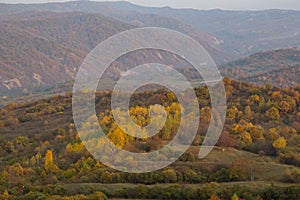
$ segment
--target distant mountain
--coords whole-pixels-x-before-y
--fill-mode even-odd
[[[194,30],[201,30],[216,35],[207,41],[215,40],[214,44],[211,48],[215,46],[231,55],[228,59],[233,58],[232,55],[239,57],[247,56],[260,51],[265,50],[281,48],[300,47],[300,15],[300,11],[282,10],[246,11],[203,10],[187,9],[173,9],[169,7],[156,8],[152,7],[145,7],[132,4],[124,1],[116,2],[101,2],[79,1],[72,2],[40,4],[22,4],[16,5],[4,4],[0,4],[0,13],[5,14],[10,14],[34,10],[45,11],[66,12],[77,11],[93,13],[99,13],[126,22],[131,22],[142,25],[159,25],[162,20],[153,20],[154,24],[148,22],[153,18],[163,17],[175,20],[180,21],[186,25],[192,26]],[[217,61],[225,59],[217,53],[214,57]],[[148,16],[146,21],[144,16]],[[209,39],[205,38],[202,41]]]
[[[282,49],[257,53],[245,58],[229,63],[225,65],[221,68],[223,74],[241,81],[250,82],[256,84],[269,84],[280,87],[285,87],[294,86],[300,83],[300,49],[291,48],[289,49]]]
[[[294,47],[300,47],[300,34],[299,30],[300,24],[300,11],[282,10],[246,11],[203,10],[187,9],[175,9],[168,7],[159,8],[138,6],[124,1],[116,2],[101,2],[79,1],[72,1],[74,2],[38,4],[24,4],[18,5],[0,4],[0,13],[5,14],[10,14],[27,11],[36,10],[42,11],[71,12],[76,11],[94,13],[99,13],[126,22],[131,22],[135,24],[146,25],[151,25],[147,21],[152,17],[163,17],[175,20],[180,21],[186,25],[190,25],[195,29],[204,31],[216,35],[208,40],[215,40],[215,46],[226,52],[229,59],[246,56],[264,50]],[[225,59],[217,54],[214,57],[217,61]],[[155,20],[155,25],[160,26],[160,20]],[[146,21],[143,19],[148,15]],[[140,16],[138,18],[131,16]],[[207,40],[207,37],[202,40]]]
[[[3,96],[15,90],[27,93],[27,89],[46,86],[50,87],[73,79],[83,59],[98,43],[119,32],[137,27],[154,26],[173,29],[188,34],[204,46],[218,64],[223,64],[241,57],[261,50],[287,47],[292,46],[300,46],[300,37],[298,33],[298,28],[300,34],[300,12],[296,11],[271,10],[265,11],[226,11],[218,10],[202,11],[190,9],[173,9],[168,7],[160,8],[149,8],[135,5],[125,2],[103,2],[73,1],[75,2],[38,4],[0,4],[0,91]],[[224,74],[240,80],[264,84],[270,75],[266,76],[265,73],[274,72],[271,80],[278,80],[285,74],[294,74],[295,78],[288,80],[270,82],[282,87],[293,85],[299,82],[296,73],[291,73],[292,69],[283,66],[294,67],[297,73],[297,65],[286,61],[286,57],[278,62],[274,59],[264,60],[261,68],[251,66],[262,58],[251,58],[251,65],[246,65],[241,73],[237,73],[234,66],[231,72],[225,67]],[[119,69],[112,74],[116,75],[122,73],[125,65],[134,65],[145,61],[145,53],[132,55],[134,59],[124,58],[117,63]],[[165,63],[172,65],[176,64],[184,67],[188,65],[175,57]],[[166,54],[159,55],[152,52],[148,52],[151,61],[164,61],[158,57]],[[189,71],[188,76],[193,79],[193,71]],[[213,35],[204,31],[213,32]],[[285,62],[279,66],[280,61]]]
[[[80,65],[87,54],[98,44],[114,34],[137,27],[133,25],[119,21],[115,19],[98,14],[91,14],[79,12],[61,13],[33,11],[29,12],[6,15],[6,20],[0,21],[0,69],[1,73],[0,78],[0,86],[1,96],[14,93],[18,94],[22,93],[27,94],[32,91],[42,91],[58,84],[73,80]],[[167,52],[147,50],[140,52],[132,52],[130,55],[122,57],[112,64],[111,68],[107,71],[107,75],[112,78],[109,81],[117,79],[124,72],[130,67],[146,63],[152,63],[156,62],[174,66],[178,70],[185,73],[186,77],[197,81],[198,83],[200,77],[195,76],[195,71],[189,71],[190,64],[176,56],[172,55]],[[225,55],[214,46],[212,38],[213,36],[196,30],[175,20],[154,16],[138,15],[127,19],[127,21],[137,18],[146,23],[180,30],[190,35],[210,49],[213,55]]]
[[[126,10],[129,12],[134,12],[149,13],[167,17],[179,20],[194,27],[215,35],[225,42],[218,47],[239,56],[245,56],[264,50],[294,47],[300,47],[300,11],[286,10],[274,10],[252,11],[228,11],[216,9],[212,10],[179,9],[175,9],[168,7],[156,8],[152,7],[144,7],[124,2],[110,2],[105,5],[112,8]]]
[[[81,50],[81,51],[85,52],[89,51],[102,41],[115,34],[119,32],[135,28],[135,26],[125,23],[119,21],[99,14],[93,14],[78,12],[63,13],[45,12],[26,12],[13,16],[9,16],[11,20],[4,21],[0,24],[13,24],[18,27],[22,30],[28,32],[47,38],[47,39],[72,48]]]
[[[111,13],[110,17],[111,16],[119,20],[141,27],[161,27],[170,29],[175,30],[188,35],[197,41],[206,48],[206,49],[211,55],[217,64],[219,64],[233,60],[237,57],[230,52],[222,51],[219,47],[224,41],[218,37],[209,33],[201,31],[201,29],[195,28],[180,21],[175,19],[153,14],[149,14],[133,13],[130,12],[125,14],[115,13]]]
[[[134,25],[139,27],[150,26],[167,28],[175,30],[186,34],[192,37],[204,46],[218,64],[225,63],[229,61],[238,58],[230,52],[221,51],[218,46],[223,43],[223,40],[211,34],[201,31],[201,29],[195,28],[189,25],[182,21],[172,18],[164,16],[153,14],[149,14],[137,11],[132,11],[131,6],[136,6],[126,2],[102,2],[80,1],[70,1],[72,2],[57,3],[35,4],[0,4],[0,12],[3,16],[2,19],[9,19],[13,18],[21,12],[36,11],[66,12],[75,12],[96,13],[110,17],[111,17],[120,21]]]
[[[68,81],[73,80],[82,61],[89,51],[99,43],[112,35],[125,30],[133,28],[134,26],[120,22],[119,21],[96,14],[72,13],[60,13],[39,12],[35,13],[25,13],[12,18],[8,21],[4,21],[0,22],[0,86],[1,95],[14,90],[24,90],[35,87],[49,86]]]

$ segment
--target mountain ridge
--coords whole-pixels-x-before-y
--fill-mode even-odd
[[[80,1],[70,1],[72,2],[57,3],[39,4],[13,5],[7,4],[3,5],[5,8],[0,7],[1,13],[8,13],[34,10],[62,12],[69,11],[80,11],[85,12],[98,13],[118,19],[122,21],[122,16],[130,14],[154,14],[160,16],[178,20],[195,28],[212,34],[224,41],[219,47],[221,50],[229,52],[233,55],[241,57],[247,56],[260,51],[279,48],[300,47],[300,33],[299,25],[300,11],[290,10],[283,10],[277,9],[253,11],[235,11],[215,9],[209,10],[183,9],[164,7],[145,7],[122,1],[120,2],[102,2]]]

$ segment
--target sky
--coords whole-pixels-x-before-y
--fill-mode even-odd
[[[300,10],[300,0],[126,0],[138,5],[149,6],[157,7],[168,6],[175,8],[184,8],[205,9],[213,9],[238,10],[253,10],[276,9],[289,9]],[[55,2],[64,2],[67,0],[0,0],[0,3],[34,3]],[[110,0],[113,1],[117,0]],[[92,1],[98,1],[94,0]],[[100,1],[102,0],[97,0]]]

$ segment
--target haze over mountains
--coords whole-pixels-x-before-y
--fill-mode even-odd
[[[141,14],[145,15],[149,14],[153,14],[179,20],[185,24],[212,34],[219,38],[219,42],[223,41],[221,48],[234,53],[238,55],[245,56],[255,53],[262,50],[268,50],[278,48],[300,46],[300,24],[299,20],[300,16],[300,11],[280,10],[252,11],[235,11],[213,10],[173,9],[168,7],[158,8],[152,8],[139,6],[126,2],[100,2],[78,1],[73,2],[40,4],[32,5],[13,5],[1,4],[0,9],[1,13],[5,14],[28,11],[35,10],[61,12],[68,12],[77,11],[93,13],[98,13],[128,22],[128,16]],[[142,24],[144,19],[138,18],[134,22],[141,21]]]
[[[0,4],[0,91],[3,96],[16,91],[22,92],[38,87],[49,87],[68,81],[72,81],[84,57],[98,44],[116,33],[138,27],[154,26],[172,29],[189,35],[204,46],[219,66],[223,66],[222,70],[223,74],[244,81],[254,82],[260,84],[270,83],[282,87],[292,86],[298,83],[297,72],[299,68],[299,61],[298,57],[291,65],[289,57],[299,50],[282,50],[271,52],[275,55],[268,59],[269,54],[263,53],[255,54],[261,51],[294,47],[300,47],[300,11],[273,10],[259,11],[233,11],[213,10],[203,11],[190,9],[150,8],[135,5],[125,2],[102,2],[75,1],[63,3],[31,4]],[[117,63],[121,65],[135,64],[145,62],[146,58],[138,54],[132,55],[132,59],[125,58]],[[176,58],[169,60],[168,64],[184,66],[188,65]],[[158,54],[148,52],[149,59],[153,61],[163,61]],[[295,77],[284,81],[277,81],[284,75],[292,78],[291,74]],[[111,73],[121,74],[123,66]],[[241,60],[240,59],[252,54],[256,55]],[[189,79],[193,76],[192,72],[188,72]],[[237,63],[242,65],[237,66],[234,60],[240,60]]]
[[[216,9],[217,10],[209,10],[179,9],[173,9],[168,7],[160,8],[149,8],[127,4],[127,6],[122,5],[129,11],[136,12],[151,13],[176,19],[181,21],[194,27],[213,34],[224,41],[218,48],[234,53],[239,56],[246,56],[260,51],[286,47],[299,47],[300,43],[300,23],[298,19],[300,18],[300,11],[284,10],[247,11],[228,11]],[[115,3],[113,7],[121,9],[121,6]]]

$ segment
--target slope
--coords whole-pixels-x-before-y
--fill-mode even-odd
[[[238,80],[249,82],[262,85],[267,84],[271,84],[280,87],[287,87],[294,86],[300,83],[300,76],[299,72],[300,66],[300,49],[290,48],[288,49],[280,49],[271,51],[267,51],[254,54],[250,56],[227,64],[221,67],[222,73],[227,76],[234,78]]]
[[[49,86],[68,81],[73,79],[82,61],[89,51],[102,41],[114,34],[135,27],[97,14],[70,13],[30,12],[32,13],[23,13],[12,18],[8,21],[4,21],[0,22],[0,53],[1,69],[0,82],[0,89],[2,95],[13,90],[26,90],[36,87]]]
[[[99,13],[116,19],[127,23],[129,22],[140,26],[153,26],[158,27],[169,28],[188,34],[202,44],[209,52],[216,61],[218,63],[223,63],[232,60],[237,57],[229,51],[224,51],[220,50],[218,46],[223,42],[221,39],[211,34],[201,31],[201,29],[193,27],[193,28],[184,21],[177,20],[173,18],[159,15],[153,14],[144,13],[139,11],[134,11],[130,8],[135,5],[125,2],[102,2],[80,1],[74,1],[72,2],[58,3],[36,4],[21,4],[17,5],[7,4],[0,4],[0,10],[4,17],[9,19],[20,12],[31,11],[33,10],[38,11],[68,12],[73,12],[75,11],[91,13]]]

